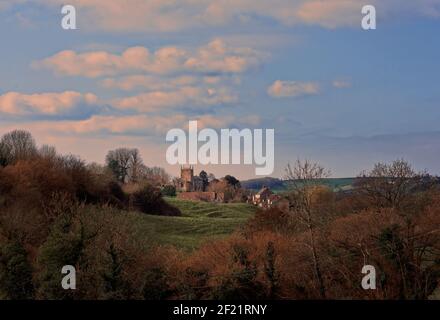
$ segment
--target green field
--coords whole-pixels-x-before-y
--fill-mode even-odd
[[[231,234],[246,222],[255,212],[255,207],[242,203],[233,203],[229,204],[200,202],[181,200],[174,198],[166,198],[166,201],[182,210],[182,217],[173,217],[157,216],[135,213],[128,215],[133,221],[138,231],[151,243],[161,245],[172,245],[187,250],[192,250],[198,247],[200,244],[209,239],[224,237]]]

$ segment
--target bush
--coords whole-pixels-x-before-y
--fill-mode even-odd
[[[266,210],[260,210],[256,213],[254,217],[250,219],[246,226],[244,230],[246,234],[252,234],[256,232],[266,231],[275,233],[286,234],[295,232],[296,228],[296,224],[293,218],[291,213],[281,210],[277,207]]]
[[[172,216],[180,216],[181,214],[179,209],[167,203],[162,197],[160,190],[149,185],[146,186],[130,195],[130,209],[138,210],[144,213],[155,215]]]
[[[27,254],[22,245],[17,240],[0,246],[0,299],[10,299],[15,300],[32,299],[34,294],[34,287],[32,281],[32,269],[30,264],[27,259]]]
[[[171,185],[165,185],[161,190],[161,194],[164,196],[175,197],[176,195],[176,187]]]

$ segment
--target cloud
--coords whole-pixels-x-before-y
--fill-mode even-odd
[[[319,84],[311,82],[306,82],[286,81],[276,80],[268,89],[268,94],[274,98],[297,97],[311,95],[315,95],[319,94]]]
[[[189,120],[197,120],[199,128],[210,128],[217,129],[240,126],[254,126],[260,123],[260,118],[257,116],[248,116],[237,119],[236,117],[228,115],[220,115],[216,116],[210,115],[204,115],[192,117],[182,114],[174,114],[165,116],[157,115],[153,116],[147,115],[127,115],[123,116],[107,115],[94,115],[87,119],[83,120],[42,121],[38,121],[11,125],[7,129],[3,126],[2,131],[12,130],[17,127],[26,127],[28,130],[42,133],[53,136],[103,135],[122,135],[126,136],[151,135],[163,135],[169,130],[175,128],[187,129]]]
[[[186,86],[176,90],[170,91],[153,91],[129,97],[116,99],[111,103],[115,108],[123,110],[135,110],[139,112],[154,112],[164,110],[169,108],[184,107],[204,107],[223,104],[230,104],[238,101],[238,97],[227,88],[205,88]]]
[[[51,70],[60,75],[75,76],[83,76],[92,78],[102,76],[134,71],[143,71],[161,74],[179,71],[184,61],[185,51],[172,47],[161,48],[154,53],[150,53],[149,49],[142,47],[132,47],[127,49],[120,55],[111,54],[105,51],[94,51],[80,54],[70,50],[61,51],[53,56],[41,61],[37,61],[32,64],[34,68],[46,68]]]
[[[384,18],[400,18],[409,14],[414,15],[434,17],[440,17],[440,0],[421,0],[413,1],[391,0],[371,0],[367,2],[360,0],[234,0],[129,0],[119,1],[97,0],[70,0],[69,4],[74,5],[80,13],[79,18],[80,30],[113,32],[179,32],[183,30],[193,30],[197,28],[216,27],[226,27],[261,23],[261,21],[274,21],[282,25],[291,26],[302,24],[318,25],[327,28],[348,27],[359,27],[361,18],[361,7],[367,4],[375,5],[380,16]],[[24,3],[33,3],[57,8],[66,4],[64,0],[9,0],[0,4],[0,10]]]
[[[185,62],[185,68],[190,70],[213,73],[211,72],[226,73],[241,73],[253,67],[259,66],[266,56],[264,54],[249,47],[229,47],[222,39],[215,39],[207,45],[198,49],[196,53],[193,57],[189,57]]]
[[[41,115],[52,115],[65,114],[82,105],[92,106],[93,105],[97,105],[98,99],[94,94],[88,93],[84,94],[73,91],[67,91],[60,93],[48,93],[26,94],[15,92],[10,92],[0,95],[0,112],[4,114],[19,116],[38,114]]]
[[[338,89],[350,88],[352,85],[351,81],[347,80],[339,79],[332,81],[332,86]]]
[[[68,121],[58,122],[51,125],[51,130],[61,133],[68,134],[91,134],[96,133],[119,134],[129,135],[134,134],[143,134],[162,132],[167,128],[171,128],[181,123],[186,119],[184,115],[164,116],[148,116],[144,115],[124,116],[117,116],[95,115],[88,119],[79,121]]]
[[[260,124],[261,120],[259,116],[255,115],[246,116],[238,118],[235,116],[230,116],[228,115],[224,116],[205,115],[194,118],[190,120],[198,120],[198,128],[212,128],[216,129],[227,128],[233,126],[256,126]]]
[[[185,75],[173,77],[166,77],[147,75],[131,75],[127,76],[106,78],[99,82],[100,86],[109,89],[114,89],[114,88],[126,91],[144,90],[151,91],[168,91],[190,86],[195,86],[208,89],[213,89],[220,86],[237,86],[241,84],[241,78],[238,76],[209,76],[189,75]]]
[[[92,78],[122,74],[143,72],[162,75],[181,72],[220,73],[241,73],[262,63],[266,56],[262,53],[247,47],[229,47],[222,39],[215,39],[210,43],[195,50],[191,50],[175,47],[163,47],[151,53],[146,47],[130,47],[119,55],[103,51],[95,51],[80,53],[70,50],[65,50],[43,60],[34,62],[32,66],[37,69],[49,69],[59,75],[74,76],[82,76]]]
[[[304,22],[310,24],[317,24],[327,28],[334,28],[342,26],[349,26],[360,25],[361,17],[361,8],[366,4],[361,4],[360,1],[348,0],[333,0],[329,1],[315,0],[303,2],[297,12],[297,16]]]
[[[115,88],[120,89],[126,91],[132,91],[138,89],[146,89],[154,91],[175,89],[184,86],[189,86],[201,83],[200,82],[200,78],[193,76],[180,76],[170,79],[147,75],[134,75],[118,78],[107,78],[101,81],[100,85],[106,88]]]

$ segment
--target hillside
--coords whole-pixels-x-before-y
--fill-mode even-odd
[[[241,184],[244,188],[256,191],[260,190],[264,185],[276,192],[282,192],[287,190],[289,186],[289,182],[288,181],[270,177],[265,177],[263,178],[253,179],[249,180],[241,181]],[[329,178],[325,179],[322,179],[322,184],[327,186],[336,191],[346,190],[352,188],[355,178]]]
[[[255,213],[255,207],[247,204],[239,203],[233,203],[229,204],[217,203],[197,202],[182,200],[174,198],[166,198],[167,202],[177,207],[181,210],[183,215],[180,217],[171,217],[157,216],[135,213],[131,213],[130,217],[137,226],[139,232],[152,243],[164,245],[173,245],[180,248],[188,250],[192,250],[198,247],[203,241],[227,236],[231,234],[246,222]]]

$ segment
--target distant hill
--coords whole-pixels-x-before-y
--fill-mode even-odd
[[[242,187],[255,191],[260,190],[263,186],[267,186],[272,190],[276,192],[282,192],[287,190],[289,186],[289,181],[276,178],[268,177],[263,177],[265,178],[249,179],[251,180],[241,181]],[[335,191],[339,191],[348,190],[352,188],[355,178],[327,178],[322,180],[322,184],[329,187]]]
[[[279,190],[281,191],[286,189],[286,182],[280,179],[276,178],[269,177],[266,177],[262,178],[252,179],[244,181],[240,181],[242,187],[252,190],[260,190],[263,186],[267,186],[268,187],[272,190]]]

